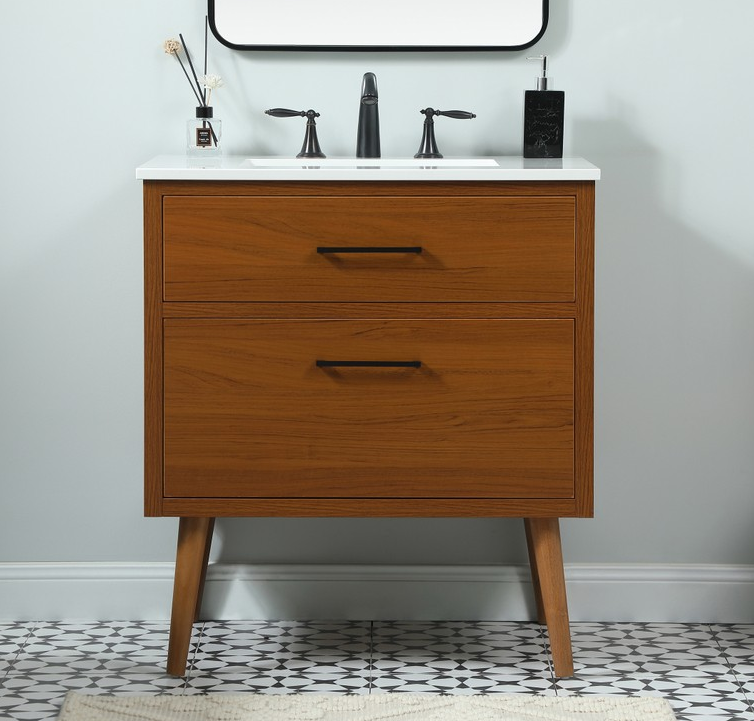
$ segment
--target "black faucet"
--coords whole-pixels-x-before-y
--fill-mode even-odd
[[[357,142],[356,157],[363,158],[381,158],[380,143],[377,84],[375,73],[368,72],[363,75],[357,136]]]

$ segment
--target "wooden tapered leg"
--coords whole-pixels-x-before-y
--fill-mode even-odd
[[[182,677],[185,673],[193,623],[199,600],[200,590],[209,540],[212,518],[181,517],[179,527],[168,655],[167,670],[170,675]]]
[[[526,520],[531,540],[530,547],[533,559],[532,572],[536,574],[541,595],[542,608],[547,626],[554,666],[555,677],[567,677],[573,675],[573,665],[565,583],[559,525],[558,518],[531,518]]]
[[[536,618],[538,623],[545,624],[546,622],[538,573],[536,559],[533,546],[532,533],[530,526],[530,519],[524,519],[525,532],[528,552],[533,590],[536,608]]]
[[[200,583],[197,595],[197,602],[194,617],[195,622],[199,620],[201,612],[201,608],[205,585],[212,540],[215,522],[215,518],[210,518],[205,541],[205,546]]]

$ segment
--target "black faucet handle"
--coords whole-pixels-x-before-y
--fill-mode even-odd
[[[275,117],[304,117],[313,118],[320,117],[320,114],[311,109],[306,111],[299,111],[283,108],[273,108],[265,111],[265,114]]]
[[[443,111],[434,109],[430,107],[419,111],[428,118],[432,116],[443,116],[458,119],[472,119],[477,116],[473,113],[468,111],[454,110]]]

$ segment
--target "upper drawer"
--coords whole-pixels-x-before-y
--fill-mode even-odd
[[[571,197],[238,197],[168,196],[164,198],[164,299],[168,301],[426,301],[532,301],[567,302],[575,299],[575,200]]]

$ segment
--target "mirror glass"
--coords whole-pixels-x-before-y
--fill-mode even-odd
[[[208,13],[212,30],[219,41],[234,49],[254,50],[516,50],[530,46],[540,38],[546,29],[548,13],[548,0],[373,0],[365,3],[361,0],[208,0]]]

